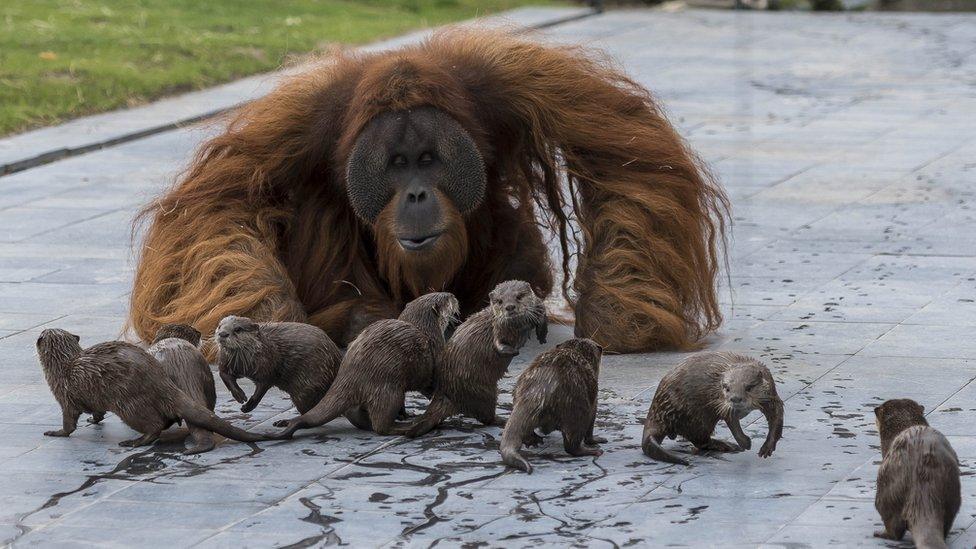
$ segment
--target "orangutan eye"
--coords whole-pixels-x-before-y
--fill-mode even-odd
[[[407,160],[405,156],[401,154],[398,154],[393,156],[391,160],[391,164],[395,166],[402,167],[407,165]]]
[[[433,156],[431,152],[425,152],[420,155],[418,159],[418,163],[422,165],[427,165],[433,162]]]

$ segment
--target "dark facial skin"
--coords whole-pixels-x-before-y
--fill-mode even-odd
[[[478,207],[484,198],[486,179],[484,162],[472,138],[455,120],[430,106],[412,110],[384,113],[370,122],[358,138],[347,167],[347,190],[356,214],[367,222],[373,223],[381,211],[388,207],[394,207],[395,226],[393,232],[402,249],[408,252],[428,250],[447,228],[445,208],[453,208],[464,214]]]

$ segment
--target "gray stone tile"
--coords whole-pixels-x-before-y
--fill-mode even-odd
[[[15,242],[62,227],[106,214],[105,208],[71,208],[49,209],[24,206],[4,209],[0,218],[0,241],[9,242]]]
[[[895,327],[865,348],[862,354],[870,356],[915,357],[940,358],[976,358],[976,341],[972,337],[972,328],[965,326],[934,326],[900,325]]]

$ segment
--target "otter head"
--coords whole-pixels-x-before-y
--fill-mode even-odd
[[[882,458],[886,455],[892,441],[896,436],[909,427],[916,425],[928,425],[927,421],[924,416],[924,407],[912,399],[892,399],[886,401],[874,409],[875,416],[881,442]]]
[[[521,317],[527,314],[537,314],[539,298],[534,293],[529,283],[518,280],[510,280],[498,284],[489,294],[489,304],[494,318],[510,318]]]
[[[599,371],[599,366],[601,361],[604,348],[593,340],[586,338],[573,338],[557,345],[556,348],[561,349],[567,349],[575,351],[585,358],[589,364],[593,366],[595,370]]]
[[[769,392],[763,366],[757,361],[751,360],[743,364],[732,367],[723,374],[722,381],[722,388],[725,407],[734,412],[741,413],[750,411],[758,408],[765,397]]]
[[[259,333],[259,324],[247,317],[228,316],[221,320],[215,331],[214,338],[219,347],[219,355],[229,354],[249,356],[254,354],[260,346]]]
[[[201,333],[190,325],[184,324],[165,324],[160,327],[155,336],[153,343],[156,343],[164,339],[171,338],[183,339],[189,342],[195,347],[199,347],[201,339]]]
[[[438,331],[442,337],[448,326],[456,319],[459,312],[459,303],[455,296],[448,292],[436,292],[423,295],[408,303],[400,315],[399,319],[424,329],[430,329]]]
[[[62,364],[70,360],[82,352],[79,336],[62,329],[45,329],[41,333],[36,342],[37,352],[43,366]]]

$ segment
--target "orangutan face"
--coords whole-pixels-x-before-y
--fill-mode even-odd
[[[413,110],[384,113],[370,122],[358,138],[347,167],[348,191],[351,202],[358,216],[374,224],[382,213],[388,213],[396,241],[405,251],[423,251],[432,249],[449,226],[449,217],[456,213],[465,214],[476,208],[483,201],[485,190],[485,167],[481,156],[469,134],[453,119],[430,106]]]
[[[486,178],[484,161],[471,136],[451,117],[431,107],[384,113],[371,121],[357,139],[347,166],[347,192],[357,216],[373,226],[380,263],[387,279],[399,281],[414,295],[442,290],[467,256],[467,236],[462,216],[478,207],[484,201]]]

